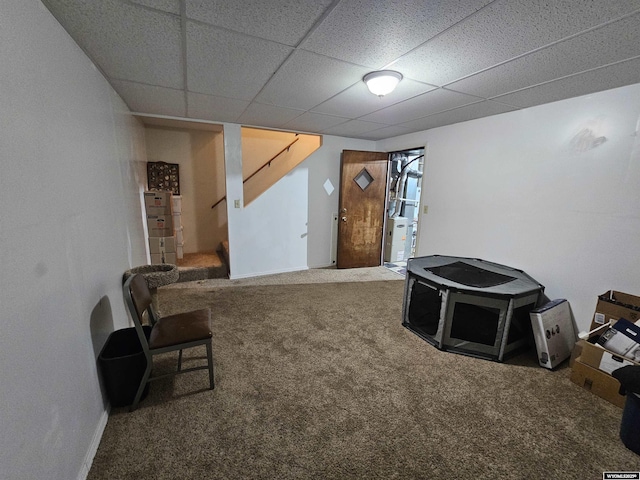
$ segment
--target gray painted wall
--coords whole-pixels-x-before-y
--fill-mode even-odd
[[[96,358],[109,332],[129,325],[122,300],[121,279],[123,272],[132,266],[146,263],[139,183],[145,155],[142,130],[118,96],[42,4],[36,0],[6,0],[0,3],[0,102],[3,122],[0,131],[1,170],[0,175],[0,263],[2,271],[0,278],[0,477],[10,479],[84,479],[108,416],[97,372]]]

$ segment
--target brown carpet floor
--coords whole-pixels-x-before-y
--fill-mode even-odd
[[[524,354],[502,364],[439,351],[400,326],[404,281],[373,281],[368,282],[188,288],[159,289],[160,301],[164,314],[206,306],[213,310],[216,390],[207,390],[208,377],[204,370],[152,383],[149,395],[132,414],[125,409],[113,409],[88,479],[370,479],[600,479],[603,471],[640,471],[640,457],[624,447],[618,436],[622,410],[569,382],[568,364],[553,372],[537,366],[533,353]],[[172,368],[177,355],[167,355],[156,369]],[[203,362],[204,349],[195,351],[187,362]]]

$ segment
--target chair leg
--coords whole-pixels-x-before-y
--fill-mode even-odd
[[[183,350],[181,349],[179,350],[178,363],[177,370],[180,371],[181,371],[182,361],[182,356]]]
[[[149,378],[152,368],[152,362],[148,362],[144,373],[139,386],[133,402],[130,407],[129,411],[131,412],[136,409]]]
[[[213,343],[209,342],[206,345],[209,371],[210,389],[214,389],[215,386],[214,381],[213,358],[212,351],[212,344]]]

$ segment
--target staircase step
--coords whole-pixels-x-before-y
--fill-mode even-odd
[[[228,278],[226,264],[220,258],[217,252],[206,252],[202,253],[185,253],[183,258],[177,261],[179,276],[178,282],[184,282],[217,278]]]

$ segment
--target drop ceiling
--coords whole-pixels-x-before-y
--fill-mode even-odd
[[[133,112],[151,115],[220,122],[376,140],[511,111],[640,82],[640,0],[386,0],[42,0],[45,5],[102,72]],[[386,68],[399,71],[405,77],[394,92],[380,99],[368,92],[361,78],[368,72]]]

